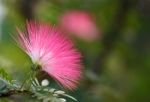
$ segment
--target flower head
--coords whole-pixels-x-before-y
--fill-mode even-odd
[[[75,49],[73,44],[68,38],[63,36],[59,30],[47,24],[39,24],[34,22],[30,22],[28,23],[27,24],[27,32],[20,32],[22,31],[18,30],[19,35],[17,41],[18,45],[19,44],[23,51],[25,51],[29,56],[34,64],[36,64],[40,66],[42,70],[46,72],[53,78],[66,88],[70,89],[74,89],[76,86],[80,78],[81,74],[81,67],[80,60],[81,56],[79,52]]]
[[[80,38],[88,41],[92,41],[96,40],[99,36],[99,32],[93,18],[90,14],[90,13],[82,11],[72,10],[74,11],[68,11],[63,14],[60,18],[60,24],[61,28],[70,33],[71,33]]]

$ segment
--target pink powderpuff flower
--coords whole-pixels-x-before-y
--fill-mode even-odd
[[[19,35],[18,36],[17,42],[23,51],[25,51],[29,56],[34,64],[39,65],[43,71],[47,72],[48,74],[63,86],[63,87],[71,90],[76,88],[77,85],[81,76],[81,56],[79,52],[75,49],[73,43],[66,37],[58,31],[59,30],[47,24],[40,24],[33,22],[28,22],[26,27],[27,31],[26,33],[22,32],[19,29],[18,31]]]
[[[99,36],[99,32],[97,28],[93,18],[89,13],[82,11],[77,11],[73,10],[75,11],[71,11],[65,12],[62,16],[61,15],[59,20],[60,24],[60,27],[69,33],[71,33],[80,38],[84,40],[91,41],[97,40]]]

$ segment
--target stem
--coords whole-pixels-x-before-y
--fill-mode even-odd
[[[22,84],[20,88],[20,90],[23,90],[24,85],[27,83],[29,86],[27,89],[30,89],[32,82],[32,78],[33,80],[35,76],[36,78],[37,71],[39,70],[40,66],[37,64],[36,64],[32,66],[31,69],[31,70]]]
[[[31,72],[30,71],[26,78],[23,82],[20,88],[20,90],[22,90],[24,86],[30,77],[31,76]]]
[[[30,89],[32,84],[32,80],[35,78],[37,73],[35,73],[37,72],[33,70],[30,76],[29,83],[29,87],[26,89],[29,90]]]

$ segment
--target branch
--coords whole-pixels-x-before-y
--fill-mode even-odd
[[[102,44],[103,47],[100,54],[98,56],[94,62],[95,62],[94,66],[93,67],[93,72],[97,74],[97,75],[101,73],[102,68],[104,67],[104,63],[105,63],[107,57],[113,48],[118,38],[120,38],[121,35],[120,32],[122,29],[125,22],[126,17],[129,10],[131,6],[131,0],[120,0],[120,8],[119,8],[117,13],[115,17],[114,18],[113,22],[111,23],[110,28],[109,30],[105,32],[103,39],[100,41],[100,45]]]
[[[6,97],[17,94],[24,95],[31,94],[33,93],[27,90],[21,90],[23,91],[19,90],[9,90],[9,92],[1,94],[0,97]]]
[[[39,0],[20,0],[19,4],[17,5],[19,5],[19,9],[21,13],[23,16],[24,18],[25,16],[25,19],[31,20],[29,19],[34,19],[34,8],[36,4],[38,1]]]

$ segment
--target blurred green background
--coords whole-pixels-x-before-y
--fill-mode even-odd
[[[15,79],[22,81],[30,69],[30,60],[27,55],[18,48],[12,38],[12,36],[17,35],[16,28],[17,27],[24,29],[25,24],[26,20],[34,20],[51,23],[55,25],[59,25],[59,20],[60,16],[66,11],[76,10],[80,11],[85,11],[91,13],[95,21],[95,24],[100,32],[99,39],[91,42],[86,41],[75,36],[73,39],[77,47],[81,52],[83,56],[84,74],[79,86],[77,90],[69,93],[76,98],[81,102],[146,102],[150,102],[150,1],[148,0],[0,0],[0,67],[5,69]]]

